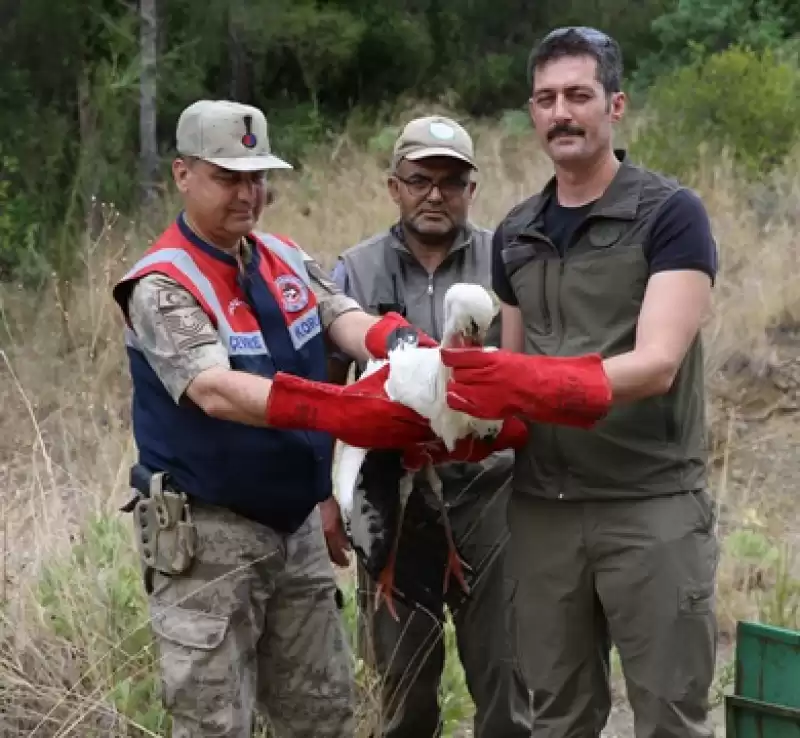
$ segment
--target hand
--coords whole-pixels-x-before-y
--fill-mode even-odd
[[[504,421],[499,434],[493,439],[483,439],[471,435],[458,440],[452,452],[448,451],[444,443],[440,440],[410,447],[403,454],[403,466],[410,471],[419,471],[426,463],[437,464],[452,462],[461,462],[478,463],[494,453],[509,448],[517,450],[524,446],[528,437],[528,426],[521,420],[513,416]]]
[[[370,328],[365,335],[365,345],[367,350],[373,358],[386,359],[389,351],[397,345],[405,341],[416,343],[419,347],[435,347],[439,344],[426,334],[414,327],[404,318],[396,312],[388,312]]]
[[[480,418],[507,418],[513,415],[520,415],[530,420],[587,428],[591,428],[610,411],[612,396],[611,387],[599,354],[591,354],[579,357],[555,357],[522,355],[503,350],[487,351],[480,349],[441,349],[442,362],[452,369],[452,377],[448,383],[447,402],[450,407]]]
[[[322,527],[331,561],[341,567],[347,567],[350,563],[346,552],[352,549],[345,532],[338,501],[332,496],[319,503]]]
[[[388,399],[383,388],[389,369],[388,363],[376,372],[344,387],[305,379],[281,372],[275,375],[265,411],[266,422],[272,427],[326,432],[350,445],[363,448],[390,449],[403,449],[411,445],[436,440],[427,420],[409,408]]]

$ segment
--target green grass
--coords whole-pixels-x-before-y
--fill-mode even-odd
[[[27,625],[33,640],[24,653],[30,658],[24,671],[31,679],[29,684],[10,685],[0,677],[0,705],[24,706],[29,715],[19,726],[29,731],[46,729],[45,735],[100,736],[113,725],[114,736],[168,736],[169,720],[161,704],[155,650],[149,626],[147,605],[127,516],[114,517],[98,516],[90,518],[67,556],[45,564],[30,591]],[[474,713],[457,653],[453,626],[449,621],[444,632],[447,654],[441,694],[445,736],[453,736]],[[377,678],[354,653],[354,662],[362,722],[374,714]],[[355,646],[357,614],[354,584],[349,580],[344,582],[345,605],[343,616],[351,645]],[[0,620],[3,649],[10,644],[13,621],[9,615]],[[0,659],[0,676],[9,669],[10,648]],[[261,724],[257,733],[266,738],[268,730]]]

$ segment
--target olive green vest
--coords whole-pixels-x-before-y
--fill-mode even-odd
[[[633,350],[638,316],[648,279],[648,266],[643,250],[654,214],[680,186],[675,182],[623,160],[615,178],[576,231],[562,258],[552,243],[542,233],[543,209],[556,190],[552,179],[539,194],[515,207],[500,225],[503,261],[523,317],[526,355],[575,356],[598,351],[604,358]],[[706,483],[707,446],[706,441],[703,349],[699,336],[690,348],[669,393],[614,407],[592,431],[533,422],[526,449],[516,455],[514,489],[534,495],[560,499],[584,499],[646,497],[699,488]]]

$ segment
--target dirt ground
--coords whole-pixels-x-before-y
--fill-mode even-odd
[[[619,679],[614,685],[613,692],[613,707],[606,728],[601,735],[601,738],[634,738],[633,714],[625,696],[624,686]],[[725,732],[724,701],[719,699],[712,712],[712,720],[715,738],[724,738]],[[724,641],[719,646],[717,661],[717,668],[718,672],[733,659],[733,647],[730,642]]]

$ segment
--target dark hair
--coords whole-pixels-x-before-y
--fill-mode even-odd
[[[534,47],[529,56],[527,69],[529,86],[532,87],[536,69],[551,61],[565,57],[590,56],[597,61],[597,78],[608,95],[620,91],[623,68],[622,54],[619,44],[611,37],[601,31],[589,27],[573,26],[554,29],[549,33]]]

